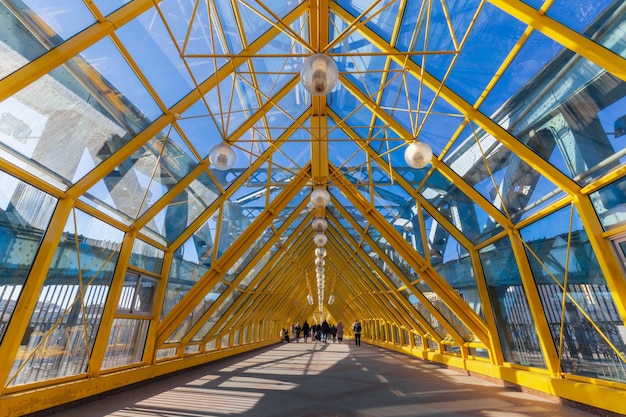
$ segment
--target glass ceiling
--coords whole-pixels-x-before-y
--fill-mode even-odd
[[[155,305],[161,309],[156,347],[210,340],[222,331],[261,314],[287,319],[376,317],[391,320],[403,311],[404,326],[437,340],[488,345],[490,333],[485,315],[485,276],[478,257],[538,219],[592,194],[624,174],[626,88],[624,5],[619,1],[512,1],[500,0],[294,1],[0,0],[0,154],[3,170],[81,212],[65,229],[88,240],[108,233],[112,251],[130,260],[129,266],[165,284]],[[314,98],[301,86],[300,68],[304,59],[317,52],[330,56],[338,65],[339,82],[329,95]],[[316,216],[328,219],[324,285],[316,279],[314,232],[309,225]],[[404,157],[405,147],[416,140],[430,145],[435,156],[424,169],[409,168]],[[216,170],[208,158],[211,148],[226,142],[237,154],[233,168]],[[612,208],[600,197],[594,199],[595,211],[580,209],[585,226]],[[325,209],[314,208],[308,200],[312,189],[328,188],[332,199]],[[112,229],[93,225],[82,217],[94,218]]]

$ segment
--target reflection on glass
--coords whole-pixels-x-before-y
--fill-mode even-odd
[[[508,102],[494,117],[501,125],[536,152],[538,156],[553,164],[567,176],[584,185],[623,163],[626,146],[615,127],[624,113],[624,105],[626,93],[626,83],[589,61],[564,49],[543,68],[541,72],[513,97]],[[607,47],[623,52],[623,29],[614,15],[613,7],[596,9],[588,15],[599,15],[584,33]],[[568,3],[562,3],[566,12],[577,10]]]
[[[27,332],[23,339],[24,354],[19,356],[14,363],[9,385],[17,385],[84,373],[87,369],[87,365],[95,340],[113,276],[123,236],[122,232],[78,210],[74,210],[67,223],[47,276],[38,299],[38,303],[30,319]]]
[[[617,310],[613,297],[600,268],[598,261],[580,221],[577,211],[570,207],[566,207],[523,229],[522,236],[527,245],[528,256],[548,324],[564,371],[573,374],[626,382],[626,345],[623,335],[624,324]]]
[[[178,327],[174,333],[167,339],[166,343],[175,343],[180,342],[183,337],[185,337],[192,327],[196,325],[197,323],[228,287],[222,283],[218,283],[203,299],[199,304],[197,304],[193,310]],[[179,295],[181,299],[184,294],[180,293]],[[170,289],[168,284],[168,293]]]
[[[500,341],[505,360],[511,363],[542,368],[546,368],[544,356],[538,340],[535,323],[530,309],[517,264],[508,238],[505,238],[480,250],[479,254],[489,293],[492,307]]]
[[[127,319],[115,318],[112,326],[111,333],[106,348],[102,366],[103,370],[127,365],[134,363],[141,363],[150,321],[151,320]]]
[[[454,290],[474,311],[484,318],[484,314],[482,304],[477,287],[474,269],[467,249],[464,247],[450,235],[447,240],[446,249],[444,253],[440,264],[433,265],[435,270],[439,273]]]
[[[242,293],[236,290],[228,295],[221,303],[217,309],[213,313],[198,331],[191,339],[193,341],[203,340],[219,321],[221,323],[221,327],[217,331],[217,333],[213,332],[213,334],[219,334],[228,321],[227,319],[223,317],[226,312]],[[227,347],[228,343],[222,346],[223,347]]]
[[[421,281],[415,285],[415,289],[421,292],[431,304],[443,317],[465,341],[480,342],[476,337],[458,317],[443,301],[438,294],[433,291],[425,282]],[[441,328],[444,332],[440,334],[449,335],[448,331],[444,329],[443,325],[440,323]]]
[[[605,230],[609,230],[626,223],[626,178],[623,178],[595,192],[590,194],[590,198],[602,225]]]
[[[16,179],[0,170],[0,188],[2,192],[0,196],[0,253],[4,254],[0,263],[0,340],[2,340],[16,304],[19,298],[38,249],[44,232],[56,206],[56,199],[27,184]],[[16,250],[12,248],[29,248],[29,250]]]
[[[156,274],[160,274],[163,263],[164,251],[153,246],[139,239],[135,239],[129,264],[130,265]]]
[[[126,275],[118,303],[118,313],[128,314],[149,315],[152,313],[158,280],[129,271]]]

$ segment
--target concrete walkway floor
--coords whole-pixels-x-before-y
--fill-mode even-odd
[[[449,417],[582,417],[598,416],[541,397],[505,388],[477,378],[405,355],[368,345],[355,346],[347,340],[342,343],[304,342],[283,344],[215,362],[192,370],[135,387],[122,392],[49,415],[67,417],[225,417],[411,417],[426,416]]]

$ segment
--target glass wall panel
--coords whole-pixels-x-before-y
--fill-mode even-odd
[[[42,237],[55,209],[57,200],[49,195],[0,171],[0,307],[0,341],[2,339],[28,276],[32,264],[40,246]]]
[[[566,175],[583,185],[626,162],[626,144],[618,138],[623,135],[623,119],[626,100],[626,83],[593,63],[567,50],[563,50],[517,93],[508,102],[494,117],[499,123],[540,156],[554,165]],[[577,29],[620,54],[624,54],[623,11],[616,11],[619,2],[614,2],[612,6],[601,9],[595,2],[591,9],[584,9],[587,16],[598,15],[593,21],[583,19],[578,21],[579,25],[588,23],[588,27]],[[552,11],[564,17],[558,10],[568,13],[579,10],[564,1],[563,6]]]
[[[8,385],[18,385],[82,373],[87,370],[87,365],[93,346],[107,299],[123,236],[122,232],[78,210],[74,210],[69,218],[42,289],[38,297],[38,303],[30,319],[27,332],[23,340],[22,352],[14,362]]]
[[[484,318],[484,314],[481,300],[477,289],[475,272],[467,249],[457,241],[450,235],[447,241],[446,250],[443,255],[442,263],[433,267],[474,311]]]
[[[590,194],[590,198],[602,225],[605,230],[609,230],[626,223],[626,178],[623,178],[595,192]]]
[[[522,283],[517,264],[509,239],[505,238],[480,250],[479,254],[489,293],[501,345],[505,360],[511,363],[542,368],[546,368],[544,356],[537,335],[535,324]]]
[[[148,331],[150,320],[128,319],[115,318],[113,324],[107,345],[102,365],[102,369],[108,369],[116,367],[128,365],[134,363],[140,363],[142,359]]]
[[[564,372],[604,379],[626,382],[626,345],[624,337],[624,324],[618,312],[611,292],[602,273],[597,259],[577,212],[574,207],[566,207],[523,229],[522,236],[526,243],[528,255],[535,280],[554,342]]]
[[[175,343],[180,342],[183,337],[188,333],[191,328],[197,324],[197,323],[207,311],[228,287],[220,281],[203,299],[199,304],[195,306],[193,310],[179,326],[173,334],[168,338],[167,343]],[[177,302],[179,301],[185,293],[180,293]],[[168,292],[170,288],[168,284]]]
[[[480,342],[480,341],[458,317],[443,301],[438,294],[433,291],[425,282],[422,281],[415,285],[415,289],[421,292],[435,309],[439,312],[452,328],[466,341]],[[445,335],[449,335],[449,333],[441,323],[439,323],[441,334]]]
[[[25,23],[9,10],[16,8],[8,6],[6,2],[0,2],[0,79],[1,79],[12,73],[22,66],[44,54],[47,50],[46,46],[37,40],[36,36],[26,27]]]
[[[157,274],[160,274],[163,263],[164,251],[153,246],[139,239],[135,239],[129,264],[131,266]]]

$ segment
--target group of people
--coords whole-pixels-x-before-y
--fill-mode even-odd
[[[334,342],[342,342],[344,335],[344,327],[341,321],[338,321],[336,325],[331,325],[325,320],[320,324],[309,325],[306,319],[301,326],[297,323],[291,325],[289,330],[283,328],[281,331],[281,340],[286,343],[293,341],[299,342],[301,335],[305,343],[310,339],[327,343],[330,338]],[[360,323],[357,319],[352,326],[352,330],[354,334],[356,346],[360,346],[361,342],[361,333],[362,329]]]

